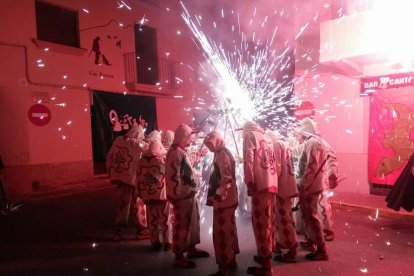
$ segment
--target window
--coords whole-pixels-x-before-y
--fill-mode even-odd
[[[80,47],[79,36],[78,15],[77,11],[71,10],[56,6],[40,1],[36,1],[35,4],[36,15],[37,31],[37,39],[45,41],[79,48]]]
[[[150,27],[136,24],[135,27],[135,41],[137,73],[138,83],[145,84],[155,85],[159,80],[158,56],[157,49],[157,34],[155,29]]]

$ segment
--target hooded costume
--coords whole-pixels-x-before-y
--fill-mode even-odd
[[[213,131],[206,136],[203,143],[214,153],[211,175],[210,174],[207,201],[207,205],[213,206],[214,210],[213,215],[213,243],[216,257],[216,261],[220,270],[225,271],[235,264],[235,254],[239,254],[239,249],[235,219],[235,211],[238,205],[238,198],[235,174],[235,162],[230,152],[225,146],[225,142],[221,136],[217,131]]]
[[[166,130],[161,132],[161,141],[165,149],[168,151],[169,147],[171,146],[174,140],[174,132],[170,130]]]
[[[143,148],[139,145],[141,140],[142,142],[143,132],[142,126],[134,125],[124,136],[120,136],[115,139],[107,155],[106,164],[112,184],[119,184],[127,185],[135,188],[136,183],[135,181],[136,175],[135,170]]]
[[[190,144],[193,138],[192,130],[188,125],[182,124],[176,130],[174,140],[167,153],[166,162],[166,187],[167,197],[173,205],[174,222],[173,229],[173,250],[176,255],[175,265],[182,267],[189,267],[195,265],[183,257],[183,253],[187,251],[195,250],[195,245],[200,243],[200,232],[198,204],[195,197],[198,189],[189,157],[185,147]],[[203,252],[204,256],[208,256],[208,252]]]
[[[275,241],[282,248],[289,249],[289,251],[284,257],[286,260],[289,256],[294,261],[296,257],[296,253],[298,245],[299,244],[292,212],[292,198],[297,197],[298,195],[298,190],[294,174],[293,164],[291,151],[287,144],[279,133],[275,131],[270,131],[266,133],[270,138],[273,143],[275,154],[275,158],[277,166],[278,184],[278,191],[274,219],[274,224],[276,227],[277,238],[275,237],[274,246],[274,251],[276,251],[276,246]]]
[[[117,227],[115,239],[118,239],[122,228],[127,226],[129,218],[130,209],[133,209],[133,214],[136,220],[138,233],[147,226],[145,206],[141,199],[137,199],[136,186],[136,170],[139,159],[143,150],[143,144],[142,140],[144,136],[144,132],[142,126],[138,125],[133,125],[131,129],[123,136],[120,136],[115,139],[107,155],[106,164],[110,177],[111,183],[116,184],[121,191],[120,204],[117,211],[116,218],[116,223]]]
[[[167,196],[168,198],[173,204],[177,201],[190,198],[194,198],[197,187],[193,177],[193,173],[189,156],[185,149],[192,139],[192,130],[189,126],[182,124],[176,130],[173,143],[167,153],[166,166]]]
[[[149,143],[156,141],[160,141],[161,143],[161,134],[158,130],[154,130],[152,131],[146,136],[145,140],[148,144]]]
[[[165,150],[160,141],[161,140],[154,140],[149,145],[148,150],[144,152],[139,162],[137,170],[137,175],[138,195],[142,198],[146,205],[147,209],[148,228],[151,236],[150,241],[153,248],[157,249],[161,248],[159,237],[160,230],[162,234],[164,246],[164,250],[168,250],[172,244],[172,229],[170,217],[170,210],[171,206],[166,197],[165,176]]]
[[[264,135],[264,131],[254,122],[246,122],[243,128],[243,143],[244,165],[244,179],[248,191],[248,195],[252,197],[252,222],[254,235],[256,240],[257,252],[261,260],[261,267],[250,267],[248,270],[249,273],[256,273],[256,271],[263,270],[267,273],[271,271],[271,258],[273,246],[273,240],[274,226],[272,223],[273,213],[275,209],[276,194],[278,190],[277,165],[275,161],[275,157],[273,145],[269,138]]]
[[[324,190],[325,184],[325,167],[327,159],[326,151],[321,138],[317,134],[315,122],[308,117],[300,121],[300,126],[298,130],[298,134],[306,138],[303,144],[303,150],[298,162],[297,182],[300,193],[299,201],[300,203],[300,210],[302,211],[305,233],[308,243],[316,245],[318,250],[305,256],[308,260],[327,260],[327,255],[322,225],[318,213],[318,202],[320,195]]]

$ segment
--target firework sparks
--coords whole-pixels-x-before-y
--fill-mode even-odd
[[[235,38],[234,49],[226,50],[222,43],[214,41],[201,30],[202,26],[201,16],[191,16],[183,2],[180,2],[183,10],[182,18],[191,31],[199,47],[204,51],[204,55],[214,74],[218,79],[217,84],[213,87],[216,105],[214,108],[235,114],[238,119],[231,123],[239,125],[246,120],[253,120],[262,122],[265,127],[286,130],[293,118],[289,114],[289,108],[293,107],[296,99],[292,95],[292,81],[281,82],[275,81],[275,75],[289,67],[292,60],[286,57],[292,49],[287,46],[281,54],[277,55],[272,46],[273,40],[276,35],[277,29],[276,27],[270,42],[261,42],[255,38],[255,31],[253,35],[253,46],[247,42],[248,35],[242,32],[240,28],[240,17],[238,13],[234,14],[239,28],[239,37]],[[267,15],[261,23],[263,27],[268,21]],[[226,14],[232,14],[221,10],[221,19]],[[213,21],[214,29],[218,23]],[[234,24],[229,26],[234,31]],[[207,71],[206,67],[202,66],[203,70]],[[257,12],[254,8],[254,17]],[[289,77],[284,75],[281,79]]]

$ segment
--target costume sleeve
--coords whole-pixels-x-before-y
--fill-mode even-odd
[[[304,149],[301,157],[299,161],[299,166],[303,171],[303,176],[300,177],[298,181],[298,185],[300,189],[305,191],[309,189],[315,179],[322,164],[318,161],[322,159],[320,159],[320,154],[322,154],[320,145],[315,143],[310,144],[312,145],[307,145]]]
[[[274,143],[274,151],[275,155],[276,171],[277,175],[279,178],[282,172],[283,168],[283,167],[285,164],[285,158],[284,147],[278,142],[279,143]]]
[[[220,173],[221,179],[220,177],[219,185],[216,191],[216,194],[220,196],[223,201],[226,197],[234,179],[234,169],[232,165],[233,164],[232,159],[228,152],[227,151],[223,151],[220,155],[220,156],[217,160],[218,167],[220,168]]]
[[[137,193],[138,197],[142,198],[141,195],[141,189],[144,187],[141,187],[142,176],[141,165],[142,163],[140,158],[137,163],[136,173],[136,177],[135,179],[136,183],[134,183],[137,188]]]
[[[180,184],[181,172],[181,158],[182,158],[181,154],[179,154],[177,150],[176,150],[172,152],[171,151],[169,156],[166,158],[170,159],[168,160],[168,164],[166,166],[166,170],[170,172],[168,174],[169,179],[167,181],[168,185],[167,186],[167,198],[172,201],[173,201],[177,200],[179,196],[178,191],[178,189]]]
[[[332,149],[330,145],[328,145],[327,149],[326,147],[327,159],[327,163],[326,161],[327,167],[327,175],[328,177],[332,175],[336,176],[337,178],[338,174],[338,163],[336,155],[336,152]]]
[[[254,178],[255,180],[254,174],[254,170],[255,152],[256,146],[254,141],[254,135],[250,133],[243,139],[244,171],[244,179],[246,186],[247,184],[248,194],[251,195],[253,191],[254,193]]]
[[[106,158],[106,167],[108,171],[109,173],[110,171],[111,166],[112,168],[112,156],[114,149],[114,145],[112,145],[112,146],[108,152]]]
[[[293,176],[295,175],[294,170],[294,165],[292,156],[292,152],[290,148],[286,148],[285,151],[285,163],[286,171],[289,175]]]
[[[114,167],[113,166],[112,161],[113,163],[113,157],[112,155],[114,154],[116,147],[117,146],[119,142],[118,141],[123,137],[119,136],[113,141],[110,149],[107,154],[106,159],[106,167],[109,172],[110,172],[110,168]]]

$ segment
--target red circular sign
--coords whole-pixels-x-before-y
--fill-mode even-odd
[[[28,111],[28,116],[31,122],[34,124],[39,126],[43,126],[49,123],[51,119],[51,113],[49,109],[49,108],[44,105],[40,104],[35,104],[30,107]]]
[[[299,121],[307,117],[311,117],[315,116],[315,109],[314,104],[308,101],[302,101],[300,105],[296,106],[295,111],[294,113],[297,120]]]

